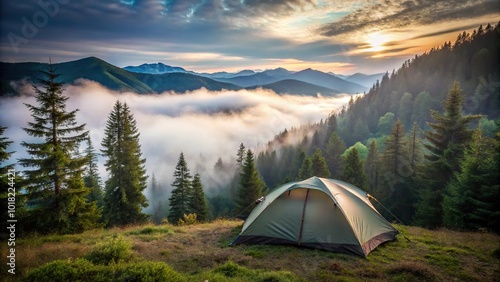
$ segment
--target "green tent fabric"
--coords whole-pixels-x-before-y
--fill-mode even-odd
[[[313,177],[303,181],[288,183],[281,186],[272,191],[255,207],[246,220],[240,234],[231,244],[288,244],[337,252],[355,254],[365,257],[374,249],[383,242],[394,240],[398,232],[374,207],[369,201],[367,193],[351,184],[337,180]]]

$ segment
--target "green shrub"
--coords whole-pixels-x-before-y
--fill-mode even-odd
[[[52,282],[79,281],[85,281],[80,278],[81,276],[82,278],[84,273],[91,272],[95,268],[92,263],[84,259],[78,259],[74,261],[68,260],[64,261],[60,260],[53,261],[35,269],[28,272],[28,273],[24,280],[27,281],[48,282]]]
[[[84,258],[91,262],[95,264],[102,264],[107,265],[114,262],[114,263],[129,262],[132,258],[132,253],[131,246],[130,242],[126,241],[122,236],[115,236],[101,243],[98,243],[89,254],[87,254]]]
[[[69,260],[65,261],[57,260],[46,264],[29,272],[24,279],[25,281],[50,282],[69,281],[94,282],[127,281],[156,281],[161,282],[165,281],[169,282],[186,281],[180,274],[176,272],[166,264],[162,262],[149,262],[112,264],[108,265],[95,265],[84,259],[78,259],[74,261]]]
[[[184,214],[182,219],[180,219],[178,220],[178,224],[179,226],[192,225],[197,223],[197,214],[195,213],[191,213],[193,214],[187,214],[189,215]]]
[[[218,267],[213,272],[218,273],[222,274],[226,277],[243,277],[249,274],[249,270],[245,268],[240,266],[232,261],[229,261],[224,264]]]

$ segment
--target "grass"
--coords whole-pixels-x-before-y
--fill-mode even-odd
[[[470,232],[459,232],[447,230],[429,230],[417,227],[397,226],[399,230],[409,238],[411,243],[399,235],[396,241],[384,244],[376,249],[366,258],[311,249],[306,249],[290,246],[256,245],[240,245],[232,247],[227,246],[241,229],[242,221],[218,220],[214,222],[185,226],[159,225],[130,226],[121,228],[95,230],[73,235],[34,235],[16,240],[16,275],[7,275],[7,266],[3,262],[0,266],[0,270],[6,281],[20,281],[29,271],[53,261],[62,260],[59,264],[74,267],[79,264],[85,265],[94,273],[101,273],[108,268],[118,275],[125,275],[120,265],[125,263],[128,269],[139,269],[143,267],[150,269],[159,269],[169,274],[171,269],[187,281],[389,281],[498,281],[500,276],[500,236],[488,233]],[[2,248],[0,255],[5,258],[7,254],[6,248]]]

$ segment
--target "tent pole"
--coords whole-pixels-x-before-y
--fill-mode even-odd
[[[302,240],[303,226],[304,222],[305,212],[307,201],[310,189],[307,189],[306,196],[304,202],[302,215],[301,222],[300,231],[299,236],[298,245],[300,245]]]

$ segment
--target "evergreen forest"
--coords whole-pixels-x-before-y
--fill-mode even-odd
[[[257,200],[282,184],[315,176],[339,179],[356,185],[378,200],[374,205],[390,220],[430,228],[444,227],[459,230],[485,230],[500,233],[500,24],[481,26],[470,33],[459,33],[455,42],[447,42],[407,61],[399,69],[388,72],[364,94],[351,96],[348,105],[317,123],[285,129],[262,148],[247,148],[244,141],[238,148],[233,148],[235,163],[224,163],[221,158],[212,166],[215,173],[230,175],[221,187],[209,187],[199,173],[192,174],[186,159],[181,151],[173,175],[172,189],[167,201],[155,176],[147,173],[140,143],[140,129],[129,106],[124,102],[116,101],[108,115],[99,153],[95,150],[85,126],[76,119],[77,109],[66,109],[67,97],[56,69],[50,68],[42,73],[44,77],[35,88],[36,104],[26,104],[32,119],[23,129],[33,140],[21,142],[30,157],[17,160],[23,171],[14,176],[18,189],[16,217],[23,223],[20,233],[76,233],[100,227],[123,226],[150,221],[186,225],[198,221],[203,222],[222,217],[246,218]],[[0,160],[5,163],[13,153],[7,149],[12,142],[4,133],[5,127],[0,126]],[[6,207],[9,199],[7,191],[13,181],[2,178],[2,200]],[[103,156],[107,177],[100,176],[97,169],[97,153]],[[152,201],[155,207],[150,215],[143,212]],[[207,198],[205,191],[213,188],[220,192]],[[0,167],[1,174],[6,174],[12,165]],[[149,198],[144,194],[148,188],[151,192]]]

